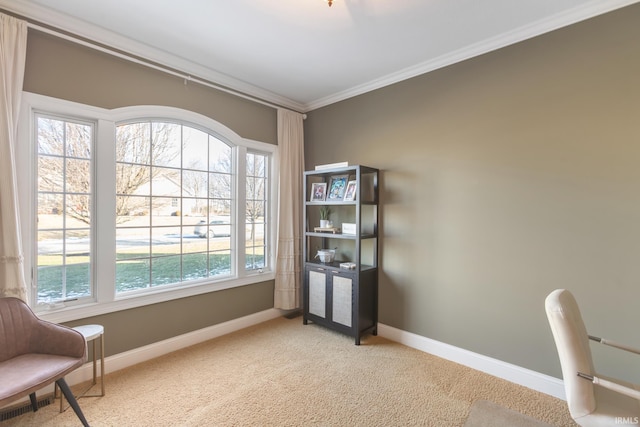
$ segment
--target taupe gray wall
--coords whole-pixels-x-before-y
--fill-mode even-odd
[[[26,91],[106,108],[113,108],[136,105],[162,105],[182,108],[205,115],[227,126],[243,137],[273,144],[277,144],[277,122],[275,109],[216,90],[192,83],[185,85],[182,79],[170,76],[61,39],[29,30],[24,89]],[[94,317],[67,323],[72,326],[89,323],[104,324],[106,355],[112,355],[230,320],[273,308],[273,280],[261,283]]]
[[[635,5],[461,63],[313,111],[305,122],[306,167],[345,160],[382,169],[380,320],[384,324],[554,376],[562,375],[544,310],[544,298],[555,288],[568,288],[576,295],[590,333],[640,346],[640,158],[640,5]],[[604,373],[640,378],[637,362],[604,349],[594,356]]]
[[[227,93],[190,82],[186,84],[183,79],[148,68],[56,37],[33,30],[29,30],[24,90],[40,94],[109,109],[138,105],[162,105],[186,109],[212,118],[230,128],[243,137],[277,145],[277,114],[274,108],[250,101]]]

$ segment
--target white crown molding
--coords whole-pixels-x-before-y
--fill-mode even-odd
[[[374,90],[454,64],[551,31],[639,2],[640,0],[593,0],[569,10],[539,21],[479,42],[424,62],[316,100],[308,103],[301,103],[237,79],[225,74],[132,40],[94,25],[75,19],[24,0],[0,0],[0,7],[12,12],[82,37],[179,71],[185,75],[199,78],[267,102],[304,113]]]
[[[100,27],[23,0],[0,0],[0,7],[9,11],[62,31],[66,32],[143,59],[175,70],[185,75],[211,82],[224,88],[228,88],[251,97],[300,112],[304,110],[304,105],[290,99],[253,85],[220,72],[141,43]]]
[[[519,28],[512,31],[495,36],[438,57],[371,81],[317,100],[305,105],[305,112],[307,112],[411,78],[502,48],[576,23],[638,2],[639,0],[594,0],[580,6]]]

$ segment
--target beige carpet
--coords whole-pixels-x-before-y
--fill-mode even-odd
[[[355,346],[352,339],[313,324],[304,326],[300,317],[292,319],[279,318],[106,376],[106,396],[99,398],[83,398],[78,401],[92,426],[435,426],[464,426],[470,413],[469,422],[482,421],[484,416],[497,420],[511,411],[545,422],[554,426],[574,426],[564,402],[554,398],[378,337],[365,337],[361,346]],[[34,413],[28,413],[1,423],[0,426],[75,426],[80,424],[71,409],[59,414],[57,402]],[[492,402],[500,407],[485,409],[472,403],[482,400]]]

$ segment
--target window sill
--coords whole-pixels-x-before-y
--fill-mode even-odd
[[[243,286],[259,283],[275,279],[275,275],[272,271],[267,273],[257,274],[238,279],[217,282],[170,289],[160,289],[155,292],[121,297],[111,302],[92,302],[85,304],[69,306],[60,306],[47,310],[46,308],[34,309],[39,318],[50,322],[59,323],[77,320],[110,313],[183,298]]]

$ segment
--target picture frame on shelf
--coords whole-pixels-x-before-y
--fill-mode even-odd
[[[332,176],[327,194],[327,200],[338,201],[343,201],[348,181],[348,175],[335,175],[337,176]]]
[[[346,189],[344,195],[344,201],[355,201],[356,199],[357,182],[356,180],[352,180],[347,183]]]
[[[321,201],[325,201],[326,197],[326,192],[327,184],[326,182],[322,182],[320,183],[313,183],[311,192],[310,201],[313,202]]]

